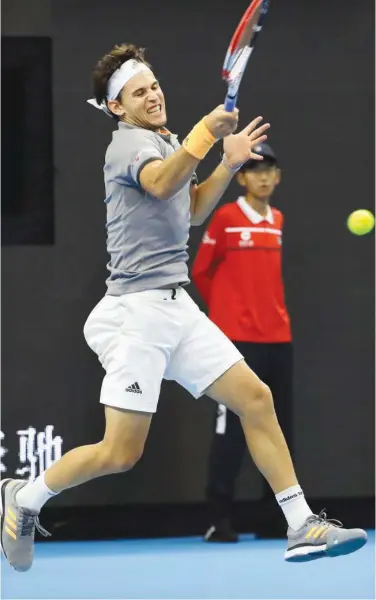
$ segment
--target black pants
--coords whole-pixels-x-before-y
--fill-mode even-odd
[[[218,408],[214,426],[214,431],[209,458],[206,497],[210,506],[212,523],[215,523],[224,518],[230,518],[236,480],[241,468],[242,462],[246,449],[246,443],[239,417],[229,410],[220,405]],[[272,391],[275,408],[280,425],[292,453],[292,425],[293,377],[293,349],[291,343],[267,344],[244,342],[234,342],[236,346],[243,355],[247,364]],[[274,497],[270,487],[264,479],[264,495],[266,499]]]

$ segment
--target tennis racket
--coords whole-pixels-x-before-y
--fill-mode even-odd
[[[227,51],[222,71],[222,78],[227,83],[228,89],[224,105],[226,111],[230,112],[235,108],[240,84],[249,58],[253,50],[259,34],[262,29],[269,6],[269,0],[253,0],[244,14],[233,36]]]

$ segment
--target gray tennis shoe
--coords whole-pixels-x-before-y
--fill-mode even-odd
[[[308,517],[304,524],[298,531],[293,531],[290,527],[287,532],[288,542],[288,546],[285,555],[285,560],[291,562],[304,562],[313,560],[324,557],[334,557],[349,554],[358,550],[366,544],[367,540],[367,535],[365,531],[361,529],[344,529],[340,521],[328,519],[325,512],[321,511],[319,515],[313,515]]]
[[[16,494],[27,482],[22,480],[6,479],[0,482],[0,505],[1,527],[1,547],[8,563],[16,570],[21,572],[29,570],[32,565],[34,554],[34,538],[36,529],[45,537],[51,535],[44,529],[40,525],[37,512],[19,506],[16,499]]]

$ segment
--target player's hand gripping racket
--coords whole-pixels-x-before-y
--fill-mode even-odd
[[[222,77],[228,86],[228,90],[224,105],[226,111],[231,112],[235,108],[239,87],[249,58],[254,48],[258,36],[263,26],[265,17],[268,11],[269,5],[269,0],[253,0],[244,14],[233,36],[227,51],[222,72]]]

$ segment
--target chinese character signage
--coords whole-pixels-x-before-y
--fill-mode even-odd
[[[33,480],[41,474],[62,456],[62,449],[63,441],[62,437],[54,434],[54,425],[47,425],[43,431],[37,431],[34,427],[30,426],[26,429],[21,429],[16,432],[18,439],[18,465],[13,474],[7,466],[7,457],[8,451],[6,437],[4,433],[0,431],[0,474],[8,476],[13,476]]]

